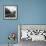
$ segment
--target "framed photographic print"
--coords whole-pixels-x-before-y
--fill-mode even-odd
[[[17,19],[17,6],[8,5],[10,6],[6,5],[4,7],[4,19]]]
[[[19,36],[21,37],[17,37],[21,40],[19,41],[25,40],[38,41],[46,41],[46,25],[44,25],[40,24],[42,25],[37,24],[39,25],[35,24],[22,24],[18,25],[18,31],[20,32],[17,32],[21,34]]]

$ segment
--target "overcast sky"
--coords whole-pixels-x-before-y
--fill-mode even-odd
[[[12,12],[17,10],[17,7],[15,6],[5,6],[5,8],[7,8]]]

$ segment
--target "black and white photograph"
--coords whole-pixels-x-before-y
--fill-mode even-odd
[[[20,28],[20,40],[25,40],[38,41],[46,41],[46,25],[21,25]]]
[[[39,25],[39,24],[37,25],[37,24],[20,24],[18,25],[18,38],[20,43],[20,46],[42,46],[42,45],[44,46],[45,45],[46,46],[46,25]],[[44,43],[45,43],[45,44]],[[44,44],[44,45],[43,45]]]
[[[17,19],[17,6],[4,6],[4,19]]]

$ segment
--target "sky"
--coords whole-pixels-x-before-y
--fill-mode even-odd
[[[17,10],[17,7],[15,6],[5,6],[5,8],[7,8],[12,12]]]

